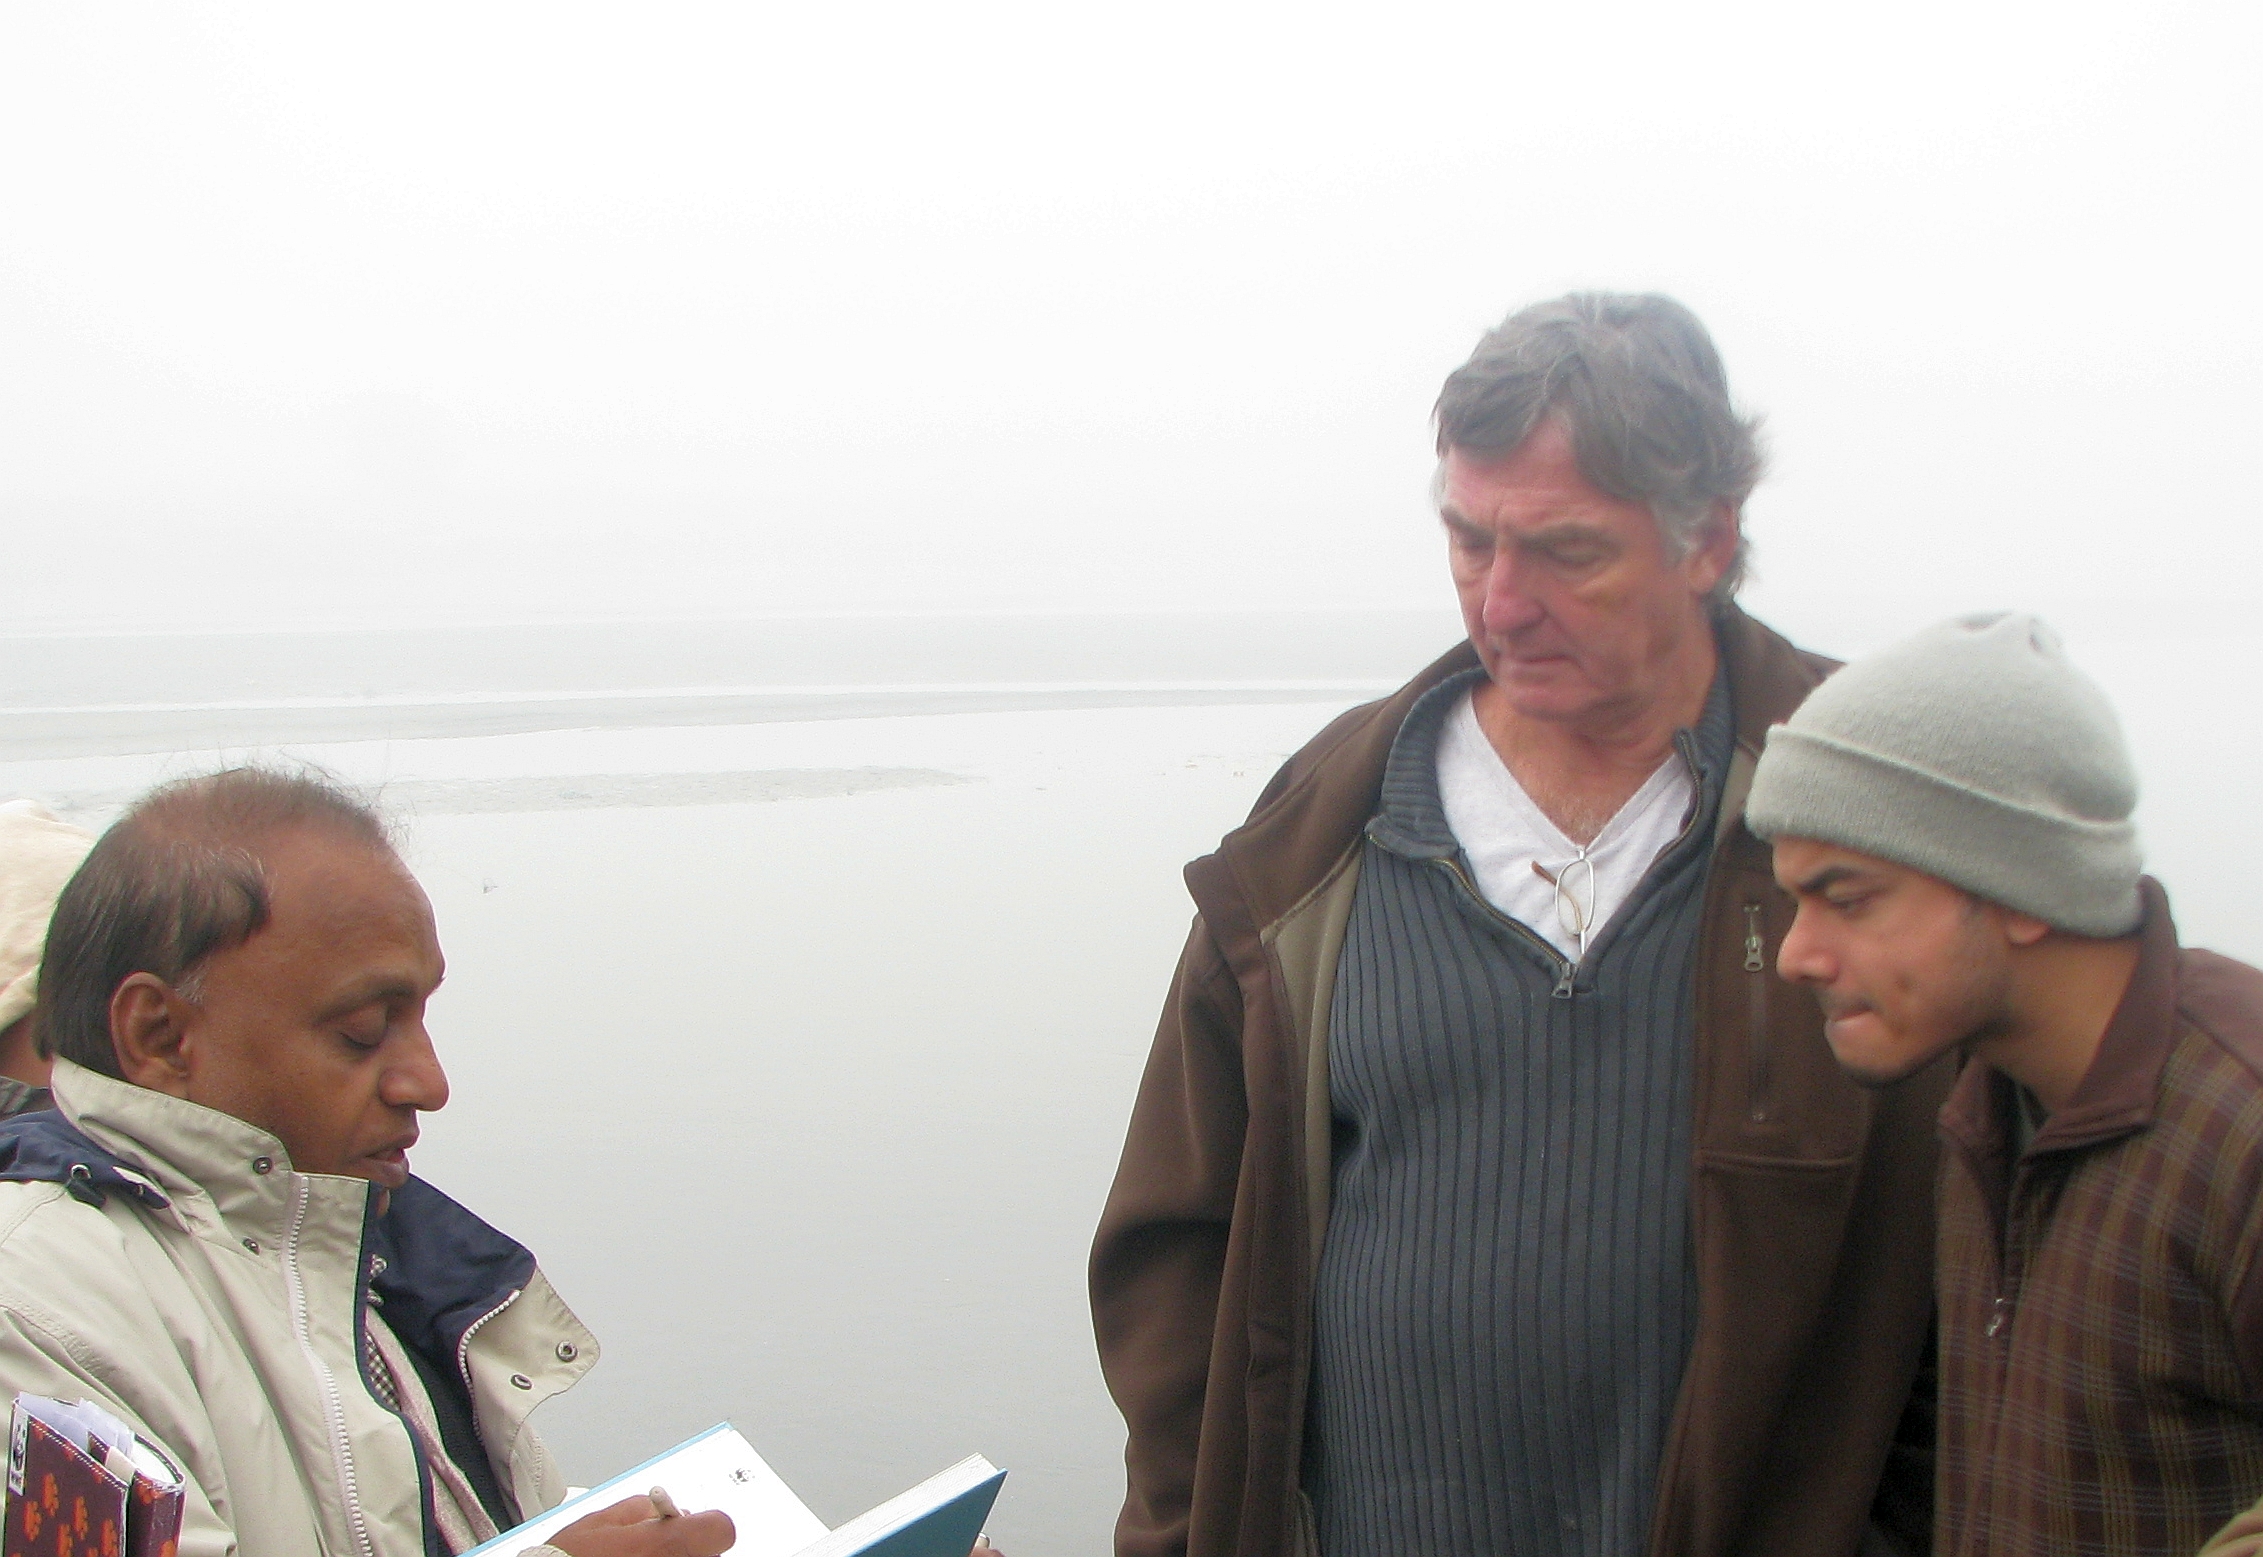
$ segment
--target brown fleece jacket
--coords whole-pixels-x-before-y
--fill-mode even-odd
[[[1855,1557],[1878,1511],[1905,1550],[1923,1550],[1930,1506],[1923,1452],[1931,1424],[1921,1402],[1896,1443],[1925,1354],[1932,1307],[1934,1114],[1949,1084],[1947,1062],[1882,1092],[1848,1083],[1827,1049],[1813,996],[1775,979],[1772,954],[1793,912],[1771,877],[1769,849],[1741,825],[1741,803],[1767,727],[1785,718],[1830,669],[1732,608],[1718,628],[1737,719],[1737,751],[1716,829],[1693,992],[1698,1014],[1691,1208],[1700,1315],[1663,1459],[1650,1550],[1657,1557]],[[1168,998],[1091,1261],[1091,1286],[1103,1371],[1128,1424],[1128,1492],[1115,1537],[1120,1557],[1285,1557],[1312,1549],[1298,1473],[1310,1356],[1310,1293],[1330,1192],[1326,1023],[1335,958],[1388,748],[1420,692],[1475,660],[1465,643],[1389,699],[1344,714],[1287,763],[1244,825],[1186,871],[1199,912]]]
[[[2204,951],[2180,951],[2165,895],[2148,879],[2140,961],[2083,1080],[2014,1158],[2011,1083],[1985,1062],[1968,1066],[1941,1118],[1948,1149],[1941,1184],[1940,1552],[1959,1557],[2089,1557],[2143,1553],[2188,1554],[2263,1491],[2263,1079],[2263,972]]]

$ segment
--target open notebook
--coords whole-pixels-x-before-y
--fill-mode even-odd
[[[966,1557],[992,1506],[1006,1473],[974,1455],[830,1532],[729,1423],[722,1423],[645,1463],[476,1548],[468,1557],[505,1557],[542,1543],[569,1524],[634,1494],[662,1485],[686,1513],[718,1508],[732,1517],[737,1533],[733,1557]]]

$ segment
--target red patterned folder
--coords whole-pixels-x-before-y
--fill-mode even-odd
[[[178,1539],[184,1513],[185,1493],[179,1476],[173,1477],[169,1485],[159,1486],[147,1473],[137,1470],[127,1501],[127,1534],[124,1557],[176,1557]]]
[[[82,1401],[78,1406],[22,1394],[17,1399],[11,1437],[5,1518],[0,1523],[0,1553],[7,1557],[175,1557],[184,1501],[181,1479],[164,1457],[98,1408]]]

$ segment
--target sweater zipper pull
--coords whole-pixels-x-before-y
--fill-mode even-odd
[[[1747,929],[1744,945],[1744,970],[1748,972],[1761,972],[1765,970],[1764,949],[1761,922],[1761,907],[1756,903],[1747,903],[1744,907]]]

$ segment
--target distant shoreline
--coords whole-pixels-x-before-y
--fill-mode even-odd
[[[1383,695],[1398,683],[1391,679],[1163,682],[914,684],[552,692],[524,697],[463,694],[419,697],[126,704],[0,709],[0,761],[103,757],[323,743],[489,737],[554,731],[689,727],[1087,709],[1347,702]]]
[[[1337,686],[1403,680],[1462,636],[1457,615],[1447,610],[1199,614],[847,617],[311,632],[258,632],[0,639],[0,722],[64,712],[99,721],[98,711],[444,707],[459,703],[593,703],[611,697],[682,702],[776,699],[815,706],[858,691],[884,691],[894,712],[911,696],[961,706],[969,695],[1010,699],[1019,689],[1050,688],[1073,703],[1148,695],[1144,689],[1213,689],[1291,683]]]
[[[1458,638],[1459,620],[1447,611],[1259,611],[1237,613],[860,616],[100,637],[0,640],[0,760],[105,757],[314,744],[491,737],[561,731],[746,725],[992,713],[1360,701],[1395,688]]]

